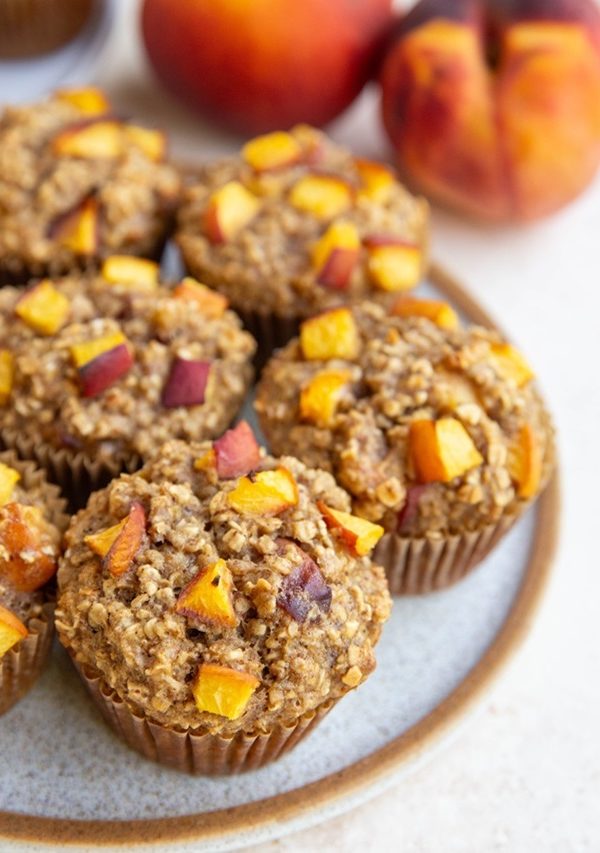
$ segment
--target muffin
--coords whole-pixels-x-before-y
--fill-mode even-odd
[[[486,554],[547,483],[553,462],[553,435],[549,417],[532,382],[533,374],[521,355],[496,332],[476,326],[460,327],[455,312],[445,303],[404,297],[388,312],[372,302],[326,312],[302,323],[301,334],[267,364],[257,391],[256,410],[272,452],[294,454],[308,465],[329,471],[352,496],[354,513],[384,527],[386,532],[374,556],[385,567],[393,593],[417,593],[445,587],[463,577]]]
[[[103,93],[98,89],[61,90],[41,103],[23,106],[7,106],[0,115],[0,283],[21,283],[33,276],[61,274],[79,268],[91,268],[108,255],[121,253],[154,257],[160,253],[172,222],[173,212],[179,199],[181,181],[177,169],[165,162],[166,138],[162,132],[141,127],[116,117]]]
[[[298,321],[335,305],[367,297],[388,305],[398,291],[410,289],[421,279],[426,264],[428,213],[425,201],[412,197],[386,165],[358,159],[313,128],[298,126],[289,133],[278,132],[256,138],[245,145],[240,155],[202,168],[195,183],[187,189],[179,216],[176,237],[189,272],[225,294],[259,341],[263,355],[287,341],[297,330]]]
[[[95,4],[94,0],[0,0],[0,60],[39,56],[59,48],[76,37],[90,18]]]
[[[18,460],[14,453],[0,453],[0,715],[12,707],[29,689],[41,673],[51,646],[53,631],[53,592],[49,589],[57,569],[62,530],[66,527],[67,518],[64,514],[64,503],[56,487],[49,485],[40,471],[31,463]]]
[[[90,489],[97,488],[123,470],[134,470],[168,438],[200,439],[218,436],[231,422],[241,406],[253,376],[251,361],[256,344],[221,296],[189,279],[172,289],[158,284],[158,267],[148,260],[114,255],[105,262],[99,274],[38,281],[25,291],[7,286],[0,291],[0,443],[18,451],[22,457],[35,459],[76,503],[85,500]]]
[[[243,422],[216,441],[200,443],[168,442],[138,473],[122,476],[91,496],[87,507],[74,517],[66,536],[66,551],[60,567],[56,625],[58,633],[109,724],[133,747],[151,759],[188,772],[208,774],[234,773],[263,765],[294,745],[346,692],[362,683],[375,666],[374,648],[391,605],[383,571],[366,556],[379,534],[375,526],[349,516],[350,500],[327,473],[310,469],[291,457],[276,459],[261,452],[248,425]],[[325,524],[323,511],[338,512],[350,531],[354,520],[361,525],[356,537],[346,539]]]

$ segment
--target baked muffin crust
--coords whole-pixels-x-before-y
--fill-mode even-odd
[[[373,649],[391,605],[382,570],[365,557],[352,557],[330,533],[315,502],[320,499],[342,510],[349,509],[349,499],[328,474],[308,469],[292,457],[278,460],[263,455],[257,469],[270,472],[282,466],[294,477],[298,492],[297,504],[277,514],[243,514],[232,507],[228,497],[240,483],[240,478],[220,479],[213,466],[198,468],[194,463],[211,452],[212,445],[169,442],[135,475],[124,475],[91,497],[87,508],[74,517],[66,538],[67,549],[59,571],[57,626],[61,639],[79,663],[93,667],[130,707],[169,727],[204,730],[225,736],[237,731],[268,732],[277,724],[292,724],[303,714],[357,686],[375,666]],[[182,590],[201,569],[220,559],[227,563],[233,582],[232,598],[236,627],[196,620],[175,610]],[[235,720],[197,709],[191,685],[200,664],[228,667],[254,678],[259,682],[242,716]],[[146,508],[145,536],[129,570],[115,578],[107,573],[83,539],[122,520],[136,500]],[[282,604],[286,582],[307,556],[313,560],[329,593],[318,601],[309,598],[301,619]]]

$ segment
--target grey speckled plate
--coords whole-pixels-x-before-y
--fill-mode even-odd
[[[398,598],[378,648],[378,669],[365,685],[342,701],[307,740],[281,761],[251,774],[221,779],[190,778],[147,762],[118,741],[102,722],[65,655],[57,646],[49,669],[29,695],[0,720],[0,851],[59,849],[68,843],[78,850],[101,848],[122,851],[139,843],[166,846],[170,850],[221,851],[271,838],[340,812],[384,787],[398,773],[408,772],[414,761],[427,755],[433,745],[465,715],[515,649],[532,618],[549,569],[557,535],[559,510],[558,483],[555,477],[538,504],[511,530],[494,553],[474,572],[454,588],[422,598]],[[441,270],[434,270],[422,293],[442,292],[467,318],[490,325],[490,318]]]

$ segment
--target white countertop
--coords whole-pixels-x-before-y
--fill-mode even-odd
[[[564,212],[541,224],[517,228],[483,228],[438,210],[433,213],[433,255],[466,284],[524,350],[536,368],[560,430],[564,504],[562,545],[548,593],[530,638],[475,718],[471,719],[452,744],[434,754],[424,766],[374,800],[328,823],[252,849],[258,851],[352,851],[357,850],[450,851],[590,851],[600,849],[600,738],[597,733],[600,716],[600,572],[595,535],[599,527],[600,427],[600,186],[600,181]],[[217,152],[238,147],[239,142],[194,119],[154,82],[143,61],[131,23],[138,0],[122,0],[121,20],[96,79],[108,88],[117,106],[143,120],[159,120],[172,132],[174,154],[204,160]],[[333,136],[365,154],[384,157],[388,153],[378,123],[373,95],[367,95],[346,117],[331,128]]]

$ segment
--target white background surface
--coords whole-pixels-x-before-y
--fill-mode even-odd
[[[265,853],[307,851],[399,850],[405,853],[471,851],[558,851],[600,851],[600,736],[600,569],[597,545],[600,525],[598,493],[600,438],[600,180],[594,186],[568,210],[540,224],[518,228],[488,229],[469,224],[445,212],[433,211],[432,254],[466,283],[524,350],[536,368],[560,430],[564,500],[562,545],[549,591],[528,642],[478,714],[455,741],[383,795],[326,824],[250,849]],[[159,120],[174,136],[174,153],[201,160],[239,145],[239,140],[228,137],[192,118],[154,82],[143,61],[132,24],[138,0],[121,0],[121,22],[111,41],[96,79],[107,87],[118,107],[148,121]],[[383,157],[389,156],[378,122],[374,96],[367,94],[349,114],[331,128],[332,136],[351,145],[357,153]]]

